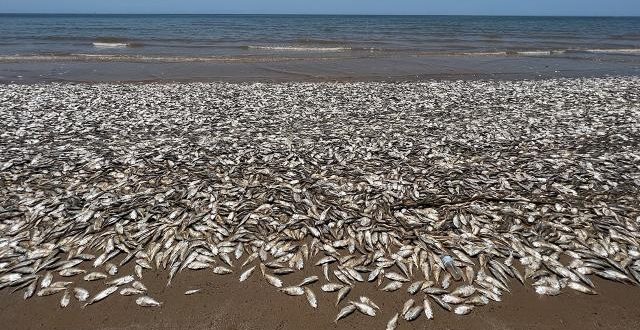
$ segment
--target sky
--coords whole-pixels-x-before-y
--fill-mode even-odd
[[[583,16],[640,16],[640,0],[0,0],[0,12],[5,13],[173,13],[214,13],[229,14],[233,13],[244,14],[248,13],[263,14],[418,14],[489,15],[560,15]]]

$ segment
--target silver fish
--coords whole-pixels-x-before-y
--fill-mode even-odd
[[[75,298],[80,302],[85,302],[89,297],[90,296],[88,291],[87,290],[82,288],[77,287],[73,289]]]
[[[253,273],[256,267],[254,266],[244,271],[240,276],[239,281],[242,282],[246,281]]]
[[[84,306],[89,305],[90,305],[100,301],[107,297],[119,289],[118,288],[117,286],[112,286],[103,290],[98,293]]]
[[[376,315],[376,312],[374,308],[366,304],[359,302],[349,302],[357,308],[357,310],[363,314],[373,317]]]
[[[304,294],[305,293],[303,288],[299,286],[289,286],[291,287],[287,287],[279,289],[282,292],[288,295],[295,296],[299,296]]]
[[[390,282],[382,288],[383,291],[390,292],[396,291],[402,287],[402,282],[394,281],[392,282]]]
[[[307,287],[304,287],[304,290],[308,301],[311,307],[316,308],[318,307],[317,297],[316,296],[312,290]]]
[[[147,296],[143,296],[136,299],[136,304],[143,307],[157,307],[161,306],[162,303],[159,302],[152,298]]]
[[[386,330],[394,330],[397,328],[399,315],[397,312],[388,322],[386,326]]]
[[[462,305],[458,306],[454,309],[454,313],[458,315],[466,315],[470,313],[473,309],[473,306],[465,305]]]
[[[65,291],[60,301],[60,304],[61,308],[66,308],[68,305],[70,301],[70,295],[68,290],[65,290]]]
[[[264,276],[268,283],[276,287],[282,287],[282,281],[278,278],[274,276],[267,274],[264,275]]]
[[[335,318],[334,323],[337,323],[337,321],[348,316],[354,312],[357,308],[353,304],[349,304],[347,305],[341,309],[337,315],[336,320]]]

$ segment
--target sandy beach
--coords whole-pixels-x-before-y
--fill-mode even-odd
[[[381,83],[377,82],[205,83],[67,83],[0,85],[0,319],[0,323],[16,329],[383,329],[397,313],[397,329],[630,329],[640,327],[636,305],[640,302],[640,78],[629,76],[524,80],[460,80]],[[144,296],[161,305],[143,308],[138,299]],[[111,288],[113,292],[85,307],[100,291]],[[338,312],[352,307],[352,313],[335,322]],[[89,293],[81,299],[77,287]],[[324,289],[331,282],[338,290]]]

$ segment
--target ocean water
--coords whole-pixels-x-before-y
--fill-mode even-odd
[[[385,56],[395,54],[434,55],[468,55],[557,56],[564,54],[591,54],[640,55],[640,18],[588,17],[500,17],[478,16],[354,16],[258,15],[6,15],[0,15],[0,56],[105,56],[136,57],[153,59],[174,58],[211,58],[298,57]]]
[[[0,14],[0,82],[29,81],[102,81],[318,80],[408,80],[446,77],[461,78],[529,78],[574,76],[640,75],[640,18],[588,17],[500,17],[478,16],[341,16],[301,15],[16,15]]]

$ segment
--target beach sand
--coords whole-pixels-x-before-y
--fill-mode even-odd
[[[251,189],[244,179],[257,176],[270,181],[255,186],[270,192],[281,184],[306,184],[314,199],[340,208],[341,194],[330,195],[334,186],[348,189],[353,181],[366,186],[365,176],[378,175],[398,184],[391,176],[402,172],[402,181],[416,182],[423,193],[454,199],[478,194],[459,182],[475,178],[478,191],[486,194],[548,199],[554,219],[539,214],[537,225],[521,225],[507,206],[537,208],[526,203],[508,201],[464,202],[452,206],[456,212],[468,212],[467,205],[486,210],[505,210],[499,224],[484,234],[498,244],[505,235],[503,223],[529,244],[529,238],[559,242],[558,233],[576,240],[572,230],[608,235],[601,221],[626,220],[626,226],[617,226],[618,235],[637,237],[639,173],[640,80],[636,77],[526,81],[427,81],[419,83],[153,84],[62,84],[6,85],[0,87],[0,169],[0,209],[3,219],[0,238],[24,246],[33,237],[70,224],[81,226],[72,230],[75,239],[89,232],[109,237],[120,229],[101,220],[77,220],[85,198],[101,188],[120,199],[117,206],[100,208],[106,219],[125,219],[131,208],[114,210],[130,202],[129,194],[138,194],[139,210],[154,204],[150,225],[167,220],[175,205],[188,205],[189,182],[198,179],[220,192],[220,198],[237,198],[246,206],[261,195],[235,195],[234,188]],[[304,296],[289,297],[265,282],[257,269],[247,281],[239,284],[242,259],[234,260],[233,274],[215,276],[211,270],[182,270],[167,288],[168,269],[145,271],[142,280],[151,296],[164,304],[158,308],[143,308],[118,293],[84,309],[74,298],[66,309],[59,308],[60,294],[23,300],[22,290],[10,295],[11,287],[0,291],[0,329],[382,329],[409,297],[405,287],[393,293],[381,292],[373,283],[356,283],[346,301],[366,295],[382,308],[375,318],[356,313],[336,323],[336,293],[321,293],[320,286],[326,282],[315,263],[323,252],[307,260],[303,271],[281,276],[286,285],[294,285],[307,275],[320,275],[320,281],[309,285],[318,297],[318,309],[311,309]],[[434,305],[435,320],[428,320],[423,316],[410,323],[401,320],[398,329],[640,329],[640,286],[603,280],[592,275],[598,295],[584,295],[566,287],[555,297],[537,295],[529,278],[524,286],[512,278],[501,302],[492,302],[465,316],[457,316]],[[405,243],[411,242],[419,230],[430,231],[448,247],[455,248],[446,234],[476,235],[463,225],[433,228],[433,222],[411,227],[392,211],[379,221],[382,228],[399,234]],[[16,224],[35,216],[27,200],[32,197],[68,200],[68,214],[43,224],[29,224],[21,237]],[[567,231],[543,226],[558,219],[574,219],[574,215],[606,202],[619,215],[595,216]],[[610,258],[635,257],[636,245],[610,237],[617,245]],[[389,209],[399,204],[409,208],[406,197],[381,199],[378,193],[367,197]],[[68,279],[94,293],[105,288],[104,280],[86,283],[79,275]],[[12,248],[3,244],[2,262],[14,262],[25,250]],[[567,265],[567,256],[542,247],[539,253]],[[513,173],[526,173],[546,180],[518,183]],[[133,274],[133,261],[121,267],[117,276]],[[231,214],[221,201],[218,211],[223,219]],[[165,196],[172,206],[162,206],[155,192]],[[137,219],[119,224],[132,232]],[[84,250],[99,255],[105,244],[97,240],[98,250]],[[90,261],[75,267],[93,271]],[[331,147],[343,156],[322,153]],[[203,290],[188,297],[183,292],[193,289]],[[186,208],[186,215],[195,217],[196,209]],[[198,233],[184,231],[179,237],[189,237]],[[117,264],[123,257],[123,252],[112,260]],[[425,294],[419,293],[412,298],[421,301]],[[579,192],[571,194],[569,184]],[[597,170],[607,179],[599,180]],[[357,229],[359,221],[348,224]]]
[[[149,274],[145,276],[145,283],[163,305],[160,309],[147,309],[136,306],[131,297],[115,296],[84,309],[76,300],[66,309],[59,308],[59,296],[36,298],[25,302],[19,293],[11,295],[3,290],[0,305],[0,322],[10,329],[46,329],[55,330],[88,329],[123,329],[132,330],[155,329],[191,329],[195,330],[214,329],[384,329],[387,322],[409,297],[403,289],[393,295],[376,290],[374,285],[358,287],[350,294],[352,300],[359,295],[367,295],[382,308],[380,314],[373,318],[357,313],[336,323],[332,322],[336,314],[335,295],[318,294],[319,306],[316,311],[308,305],[304,297],[292,297],[274,291],[272,287],[255,275],[244,283],[237,282],[238,273],[222,276],[213,275],[210,271],[187,271],[180,274],[171,287],[166,287],[166,273]],[[462,330],[489,329],[505,330],[510,329],[634,329],[640,327],[640,319],[637,308],[640,304],[640,288],[598,280],[595,285],[600,295],[590,296],[570,291],[554,297],[539,296],[532,289],[512,282],[512,293],[503,295],[504,300],[476,310],[471,314],[461,318],[434,305],[435,320],[426,320],[424,316],[410,323],[402,321],[398,329],[458,329]],[[293,274],[283,277],[287,281],[296,282],[302,279],[304,274]],[[184,292],[191,289],[203,289],[198,293],[185,297]],[[319,283],[310,287],[319,292]],[[420,294],[413,299],[420,300]]]

